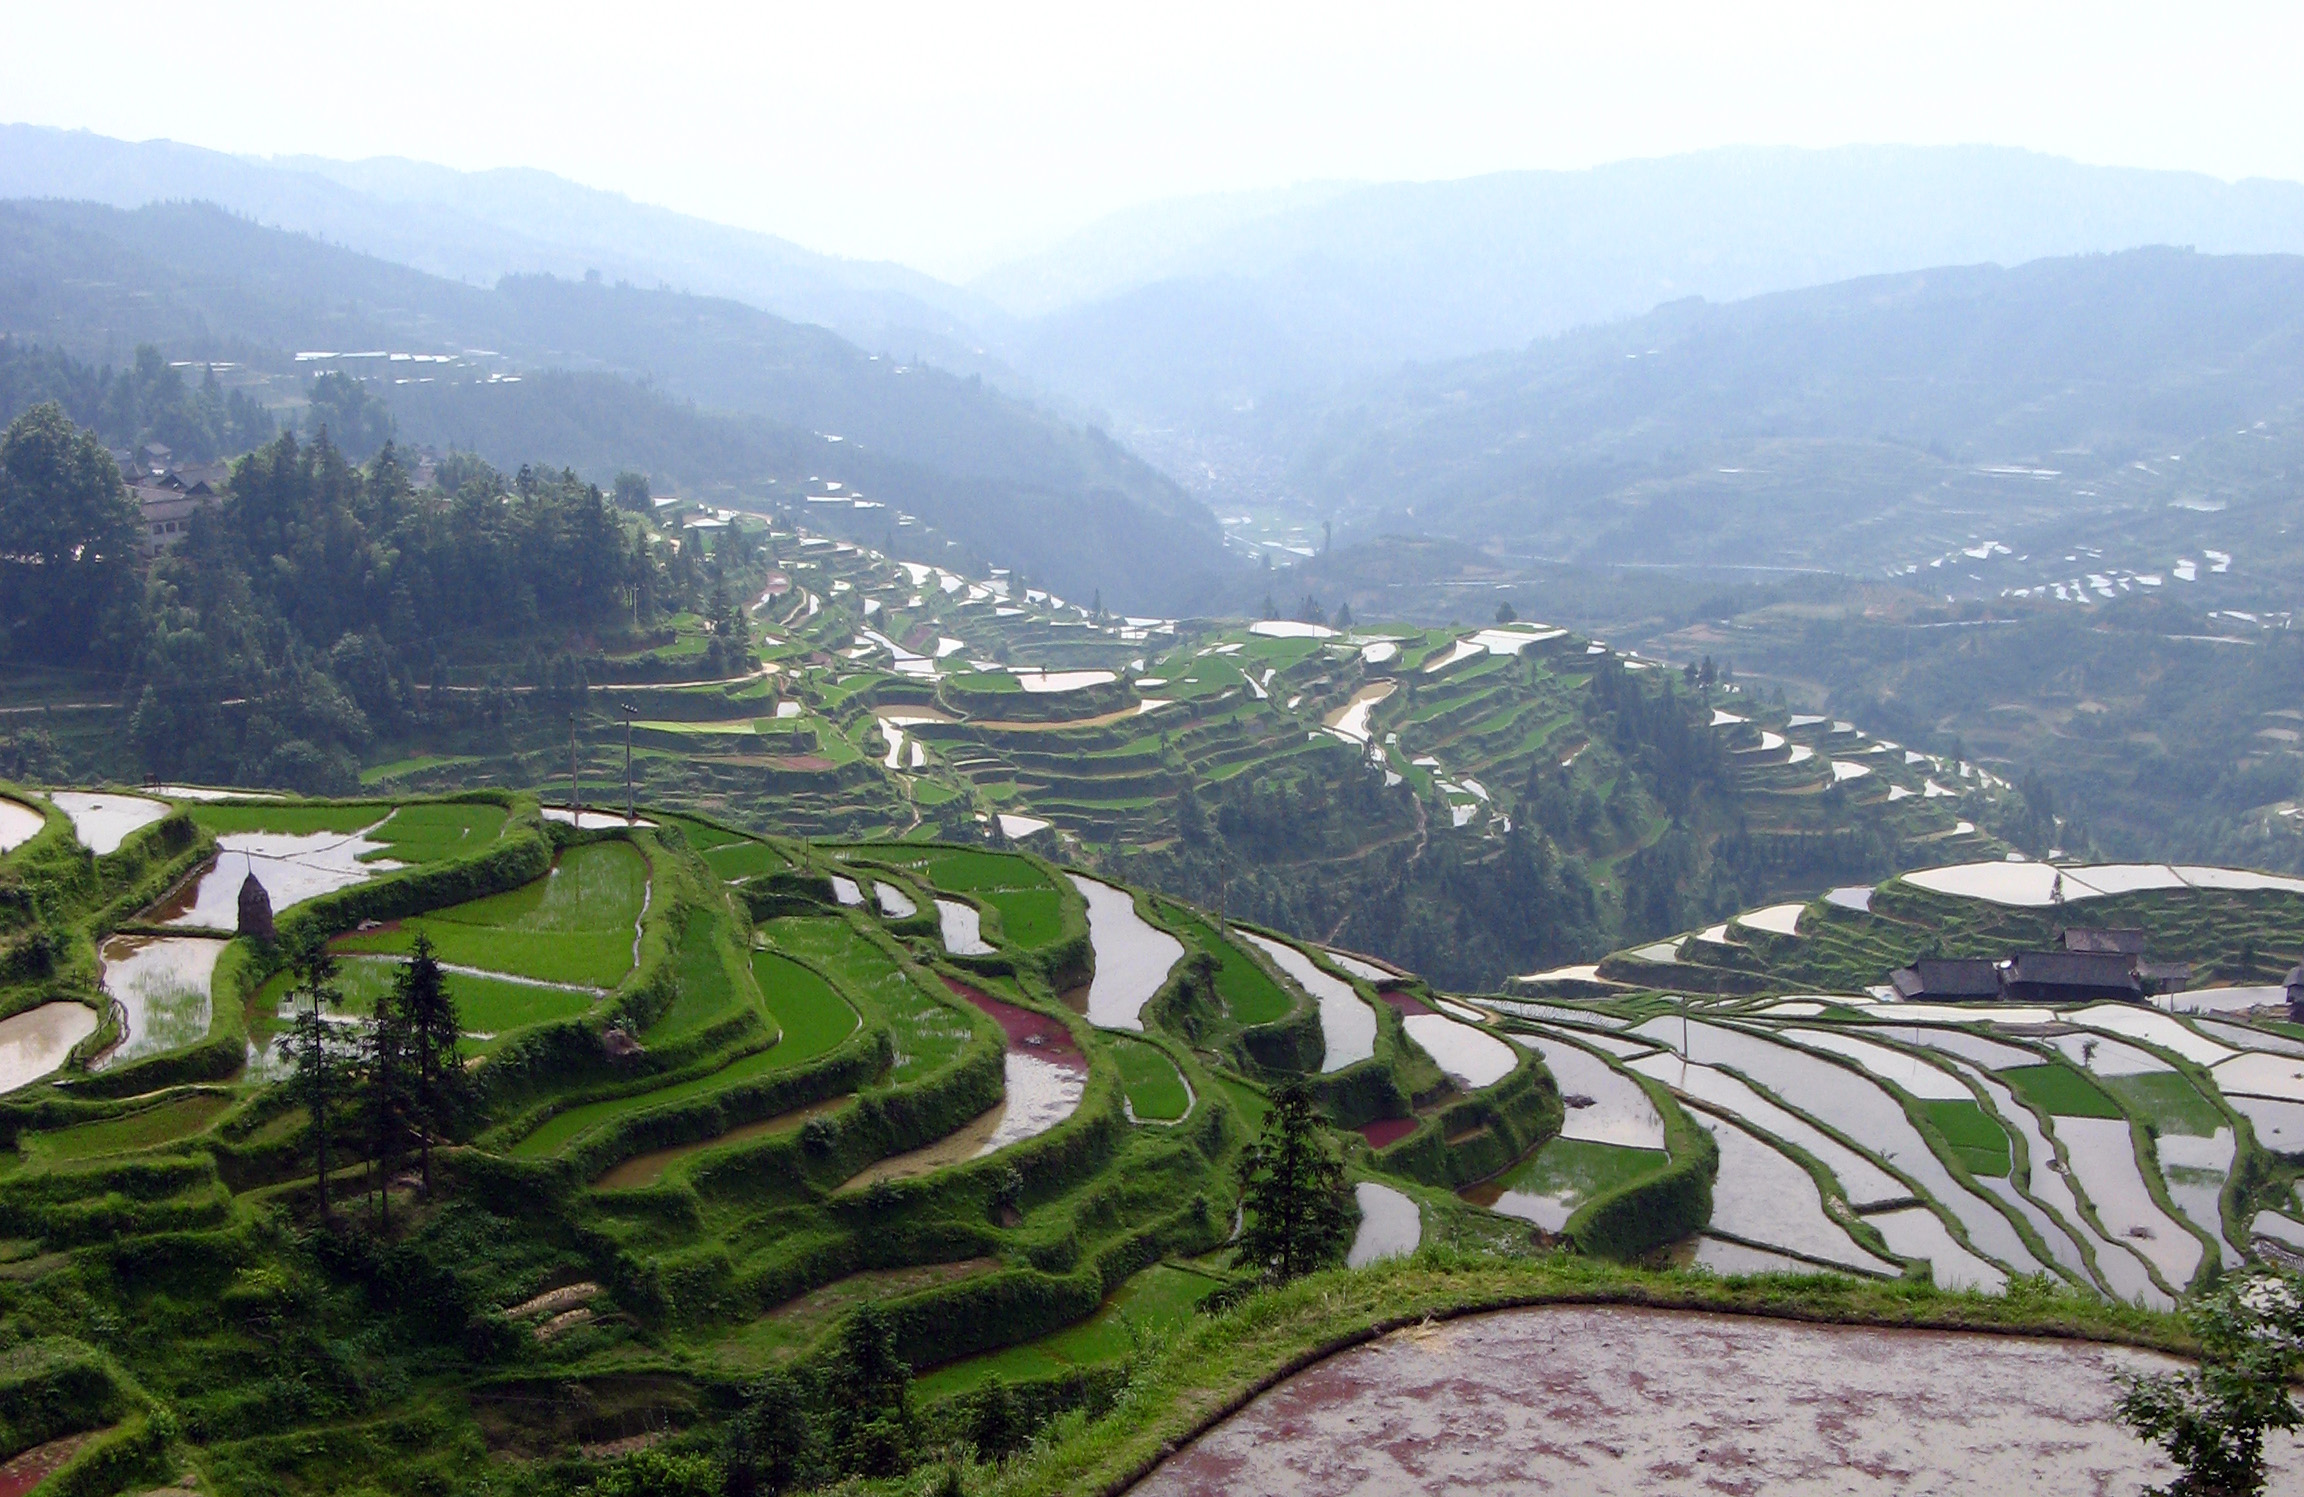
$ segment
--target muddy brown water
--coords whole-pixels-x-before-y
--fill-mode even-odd
[[[2033,1338],[1800,1324],[1755,1318],[1617,1307],[1560,1306],[1476,1316],[1395,1333],[1328,1359],[1280,1384],[1162,1464],[1132,1490],[1137,1496],[1422,1497],[1426,1494],[1729,1494],[2016,1493],[2126,1497],[2173,1474],[2167,1464],[2113,1421],[2119,1369],[2168,1369],[2173,1360],[2123,1348]],[[2304,1448],[2283,1436],[2268,1449],[2272,1494],[2304,1494]]]

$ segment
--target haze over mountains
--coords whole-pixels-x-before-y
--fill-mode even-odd
[[[399,344],[498,349],[531,373],[524,383],[457,388],[411,381],[388,392],[407,435],[604,473],[631,464],[687,485],[808,474],[827,433],[848,439],[841,474],[1069,592],[1101,588],[1140,607],[1238,607],[1265,584],[1223,564],[1208,504],[1277,499],[1337,522],[1340,542],[1411,532],[1518,558],[1894,569],[1947,544],[2121,506],[2165,507],[2209,481],[2254,496],[2279,487],[2303,332],[2304,185],[2097,167],[2001,148],[1732,149],[1569,172],[1522,172],[1437,183],[1329,184],[1145,205],[957,288],[898,266],[838,259],[527,171],[463,173],[406,161],[251,160],[184,146],[0,126],[0,196],[93,199],[114,209],[44,205],[8,214],[6,330],[116,360],[147,339],[179,356]],[[1191,499],[1093,428],[1103,423],[1196,495]],[[2226,450],[2188,470],[2162,460],[2213,440]],[[1993,465],[2055,471],[2014,486]],[[2231,432],[2256,421],[2271,435],[2236,448]],[[951,376],[981,372],[1012,399]]]
[[[1264,440],[1290,457],[1295,490],[1358,531],[1419,531],[1561,560],[1798,566],[1859,572],[1921,560],[1978,532],[2014,539],[2028,522],[2150,500],[2215,504],[2289,491],[2290,436],[2304,392],[2304,259],[2148,250],[1877,276],[1722,305],[1692,300],[1536,343],[1525,351],[1434,363],[1355,387],[1301,423],[1268,422]]]
[[[737,301],[536,275],[509,277],[487,289],[439,278],[190,203],[126,211],[84,204],[36,202],[0,205],[0,330],[116,364],[147,342],[179,359],[230,360],[278,375],[334,362],[297,363],[294,355],[352,350],[447,356],[486,350],[483,363],[452,374],[407,361],[372,379],[411,439],[467,448],[511,469],[529,461],[577,466],[598,481],[629,465],[687,484],[730,485],[753,498],[798,503],[819,477],[901,506],[973,549],[1084,597],[1099,587],[1145,606],[1168,600],[1217,563],[1215,525],[1204,508],[1123,449],[964,377],[866,354],[825,329],[786,321]],[[505,372],[547,371],[549,378],[503,379]]]

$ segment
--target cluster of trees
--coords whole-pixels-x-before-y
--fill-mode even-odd
[[[418,491],[391,441],[358,466],[325,429],[308,441],[284,432],[240,459],[221,502],[194,515],[183,543],[143,568],[137,558],[140,518],[102,441],[51,401],[18,415],[0,442],[0,657],[86,676],[95,692],[125,691],[134,705],[129,737],[145,771],[336,793],[354,786],[361,750],[378,735],[397,736],[443,707],[441,675],[473,661],[501,671],[527,658],[526,685],[582,696],[580,656],[655,626],[664,614],[709,607],[716,632],[706,668],[734,674],[748,644],[741,601],[751,574],[733,548],[650,542],[642,525],[573,473],[523,468],[509,476],[469,456],[440,463],[434,489]],[[498,719],[515,692],[491,699]]]
[[[291,1046],[297,1070],[296,1085],[309,1114],[318,1211],[323,1224],[331,1220],[330,1182],[334,1142],[346,1130],[362,1140],[379,1231],[390,1231],[390,1190],[411,1153],[418,1155],[425,1194],[432,1192],[431,1143],[451,1132],[468,1100],[460,1058],[461,1019],[428,939],[419,934],[409,961],[399,966],[351,1054],[336,1035],[328,1011],[341,1008],[337,963],[321,937],[311,937],[293,952],[291,1001],[297,1010]]]
[[[0,334],[0,419],[10,420],[37,405],[54,402],[76,423],[93,431],[108,446],[135,449],[152,442],[168,446],[177,462],[208,462],[248,450],[272,438],[275,420],[263,406],[243,391],[224,389],[212,365],[204,365],[196,385],[151,345],[138,346],[133,363],[120,369],[87,365],[59,349],[34,345]]]

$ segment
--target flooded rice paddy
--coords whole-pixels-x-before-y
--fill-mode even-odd
[[[2154,1201],[2139,1168],[2127,1119],[2057,1117],[2053,1127],[2065,1148],[2077,1186],[2088,1197],[2106,1231],[2138,1252],[2156,1268],[2169,1288],[2181,1292],[2200,1265],[2202,1245],[2184,1226],[2172,1218]]]
[[[917,905],[900,889],[884,881],[876,881],[874,885],[875,897],[879,908],[885,917],[898,920],[910,918],[918,913]]]
[[[1323,1072],[1333,1072],[1373,1057],[1377,1028],[1376,1013],[1350,984],[1319,968],[1309,957],[1291,945],[1243,929],[1237,933],[1252,943],[1317,1001],[1324,1042]]]
[[[211,981],[226,942],[210,937],[115,936],[105,941],[101,949],[101,986],[122,1009],[126,1029],[121,1039],[95,1063],[97,1070],[194,1043],[206,1036],[212,1017]]]
[[[1685,1063],[1670,1053],[1657,1053],[1632,1061],[1630,1067],[1695,1100],[1706,1102],[1812,1154],[1834,1174],[1846,1199],[1859,1208],[1907,1199],[1911,1188],[1868,1158],[1766,1098],[1739,1079],[1706,1065]]]
[[[72,821],[77,839],[99,857],[116,851],[130,835],[166,817],[170,808],[162,802],[138,796],[58,790],[47,798]]]
[[[1695,1120],[1712,1134],[1721,1153],[1710,1230],[1812,1261],[1878,1275],[1897,1276],[1902,1267],[1865,1250],[1827,1212],[1814,1179],[1798,1163],[1736,1125],[1699,1112]]]
[[[1562,1040],[1531,1037],[1528,1042],[1537,1050],[1557,1082],[1565,1107],[1560,1137],[1643,1149],[1662,1150],[1665,1146],[1663,1122],[1653,1102],[1637,1082],[1615,1070],[1598,1057]]]
[[[275,916],[299,902],[357,884],[402,865],[375,855],[390,851],[387,844],[367,840],[373,826],[354,833],[322,832],[303,834],[267,832],[230,833],[218,838],[219,856],[207,872],[152,912],[153,923],[228,931],[236,929],[240,888],[251,873],[265,889]]]
[[[100,1020],[93,1009],[75,1002],[50,1002],[0,1021],[0,1095],[22,1087],[58,1069],[76,1045],[96,1031]]]
[[[2029,1493],[2044,1497],[2105,1497],[2169,1478],[2171,1469],[2112,1419],[2119,1370],[2165,1371],[2172,1360],[2125,1349],[2031,1338],[1814,1325],[1637,1308],[1561,1306],[1503,1312],[1403,1330],[1331,1358],[1285,1381],[1163,1463],[1134,1491],[1142,1497],[1203,1497],[1252,1492],[1300,1497],[1581,1494],[1592,1497],[1696,1491],[1783,1494]],[[2282,1438],[2270,1459],[2280,1497],[2304,1491],[2292,1439]]]
[[[1421,1241],[1421,1210],[1413,1199],[1392,1187],[1365,1181],[1355,1185],[1355,1198],[1363,1216],[1347,1256],[1348,1267],[1359,1268],[1387,1258],[1406,1256],[1414,1252]]]
[[[0,855],[10,851],[37,835],[45,824],[44,814],[32,807],[13,800],[0,799]]]
[[[1954,1212],[1979,1249],[2005,1261],[2029,1267],[2033,1259],[2015,1228],[1994,1204],[1960,1186],[1905,1114],[1902,1106],[1877,1084],[1829,1059],[1719,1024],[1659,1017],[1640,1025],[1633,1033],[1676,1048],[1685,1040],[1687,1054],[1694,1060],[1732,1069],[1784,1100],[1796,1099],[1798,1108],[1846,1137],[1859,1140],[1892,1170],[1914,1181],[1927,1194]]]
[[[993,954],[994,948],[982,939],[980,913],[975,907],[958,900],[940,897],[935,902],[938,908],[941,938],[948,952],[954,955],[976,956]]]
[[[970,986],[946,978],[946,987],[999,1022],[1007,1042],[1004,1064],[1005,1094],[992,1127],[969,1157],[976,1157],[1041,1134],[1072,1115],[1083,1095],[1090,1066],[1065,1025],[1048,1016],[993,998]]]
[[[1455,1083],[1468,1091],[1488,1087],[1510,1074],[1518,1058],[1509,1044],[1473,1026],[1438,1012],[1405,1015],[1402,1022],[1408,1037],[1424,1050]]]
[[[1904,1257],[1928,1260],[1934,1282],[1944,1289],[1980,1289],[1997,1292],[2006,1288],[2005,1272],[1966,1249],[1951,1234],[1940,1218],[1927,1207],[1917,1205],[1868,1217],[1869,1223],[1878,1230],[1892,1251]]]
[[[587,808],[574,812],[563,806],[546,806],[541,813],[543,819],[573,826],[580,830],[600,830],[633,826],[647,828],[656,824],[646,818],[628,818],[621,812]]]
[[[1095,967],[1087,998],[1087,1018],[1099,1027],[1142,1031],[1141,1011],[1156,993],[1185,952],[1179,940],[1145,922],[1135,909],[1133,896],[1125,890],[1073,873],[1069,876],[1086,900]]]

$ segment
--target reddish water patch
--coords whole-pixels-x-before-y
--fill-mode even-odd
[[[1367,1141],[1372,1148],[1380,1150],[1398,1141],[1414,1131],[1421,1120],[1413,1117],[1377,1120],[1360,1126],[1357,1130]]]
[[[1433,1015],[1436,1011],[1408,994],[1395,990],[1385,989],[1378,996],[1387,1004],[1405,1017]]]
[[[1686,1492],[1879,1494],[2018,1493],[2106,1497],[2170,1475],[2168,1464],[2115,1421],[2116,1371],[2174,1367],[2170,1359],[2108,1346],[2006,1336],[1804,1325],[1747,1317],[1609,1307],[1560,1306],[1487,1315],[1406,1330],[1335,1356],[1283,1382],[1168,1460],[1133,1491],[1140,1497],[1204,1497],[1247,1492],[1333,1497],[1351,1494],[1629,1497]],[[2304,1490],[2294,1437],[2278,1435],[2266,1453],[2275,1494]]]
[[[942,979],[951,991],[994,1018],[1003,1028],[1009,1048],[1069,1068],[1085,1070],[1088,1062],[1065,1025],[1053,1018],[992,997],[969,985],[947,976]]]
[[[0,1497],[23,1497],[63,1466],[96,1432],[87,1432],[66,1437],[24,1451],[0,1466]]]

